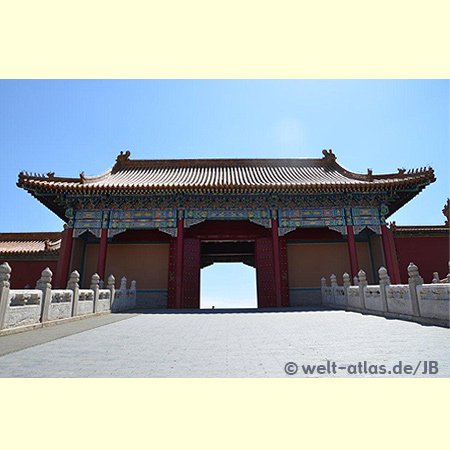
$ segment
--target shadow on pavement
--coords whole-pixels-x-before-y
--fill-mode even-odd
[[[250,314],[269,313],[282,313],[305,312],[332,311],[335,309],[324,307],[313,306],[309,307],[294,307],[272,308],[232,308],[198,309],[153,309],[142,307],[138,307],[125,311],[121,311],[120,314],[239,314],[246,313]]]

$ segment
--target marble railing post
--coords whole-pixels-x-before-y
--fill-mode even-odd
[[[434,284],[440,283],[439,275],[438,272],[433,272],[433,278],[431,283]]]
[[[98,309],[99,293],[99,286],[100,276],[96,273],[91,277],[91,282],[90,289],[94,291],[93,313],[96,313]]]
[[[0,330],[3,328],[6,312],[8,306],[10,286],[10,282],[9,281],[11,272],[11,268],[7,262],[0,265]]]
[[[327,278],[323,277],[321,279],[321,286],[322,300],[322,304],[324,303],[325,289],[327,287],[326,280],[326,279]]]
[[[331,300],[334,305],[336,305],[335,294],[335,290],[338,286],[337,279],[336,275],[332,274],[330,277],[331,287]]]
[[[124,275],[124,277],[122,277],[120,286],[120,290],[126,292],[127,288],[127,279]]]
[[[110,292],[110,308],[112,312],[115,294],[115,277],[111,274],[108,278],[107,284],[107,288]]]
[[[366,310],[365,299],[365,294],[364,289],[368,284],[365,271],[361,269],[358,273],[358,279],[359,277],[358,283],[359,287],[360,301],[362,309]]]
[[[41,322],[43,323],[49,321],[49,315],[50,307],[52,299],[52,287],[51,283],[52,279],[52,274],[51,270],[47,266],[47,268],[43,270],[40,278],[37,283],[36,288],[42,291],[41,317]]]
[[[408,267],[408,273],[409,277],[408,282],[410,291],[410,295],[412,306],[413,316],[420,316],[419,304],[417,294],[417,286],[423,284],[424,282],[423,278],[420,276],[418,268],[415,264],[411,262]]]
[[[386,288],[390,285],[390,279],[386,268],[382,267],[378,270],[378,271],[380,283],[380,288],[381,296],[383,311],[386,312],[388,311],[387,300]]]
[[[133,280],[131,282],[130,290],[132,291],[134,306],[136,306],[137,299],[137,295],[136,282],[137,281]]]
[[[67,286],[67,290],[68,289],[73,291],[73,299],[72,316],[74,317],[76,316],[78,311],[79,289],[79,284],[80,276],[79,274],[76,270],[71,273]]]
[[[333,287],[337,287],[338,286],[337,279],[336,275],[332,274],[330,277],[331,286]]]
[[[347,307],[348,303],[348,289],[351,285],[350,275],[346,272],[343,275],[343,282],[345,301],[345,307]]]

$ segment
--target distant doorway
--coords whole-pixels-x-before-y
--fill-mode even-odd
[[[258,308],[257,299],[256,269],[242,263],[215,263],[206,267],[201,270],[201,279],[200,308],[203,309],[244,308]]]

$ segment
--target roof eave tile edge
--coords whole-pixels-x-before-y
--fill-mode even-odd
[[[309,192],[313,191],[328,192],[369,191],[380,191],[388,189],[392,189],[415,185],[419,187],[425,187],[437,180],[433,175],[433,178],[424,177],[412,178],[401,180],[394,179],[383,183],[377,183],[375,180],[371,182],[367,181],[362,183],[346,183],[334,184],[326,183],[291,185],[273,185],[259,186],[237,185],[209,186],[205,187],[199,186],[139,186],[134,185],[118,186],[107,186],[83,184],[75,184],[71,186],[57,186],[50,184],[36,186],[32,181],[32,184],[20,186],[25,190],[38,199],[39,195],[35,191],[38,189],[44,192],[55,194],[75,194],[80,193],[93,195],[107,193],[159,193],[163,192],[168,193],[175,193],[191,191],[209,192],[226,191],[264,192],[271,191],[300,191]]]

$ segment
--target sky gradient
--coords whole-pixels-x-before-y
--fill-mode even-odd
[[[51,171],[60,176],[96,175],[111,167],[120,151],[130,149],[132,159],[197,158],[241,158],[322,157],[321,149],[333,149],[339,163],[351,171],[366,173],[369,167],[376,173],[396,172],[399,167],[410,168],[433,166],[437,181],[390,218],[399,225],[416,224],[441,224],[445,221],[441,211],[449,195],[449,83],[445,80],[374,81],[370,80],[294,80],[290,81],[214,80],[128,80],[1,80],[0,85],[0,144],[2,161],[0,172],[1,204],[0,231],[57,231],[62,229],[62,221],[30,195],[15,186],[20,170],[44,173]],[[254,288],[250,286],[243,297],[248,297]]]

